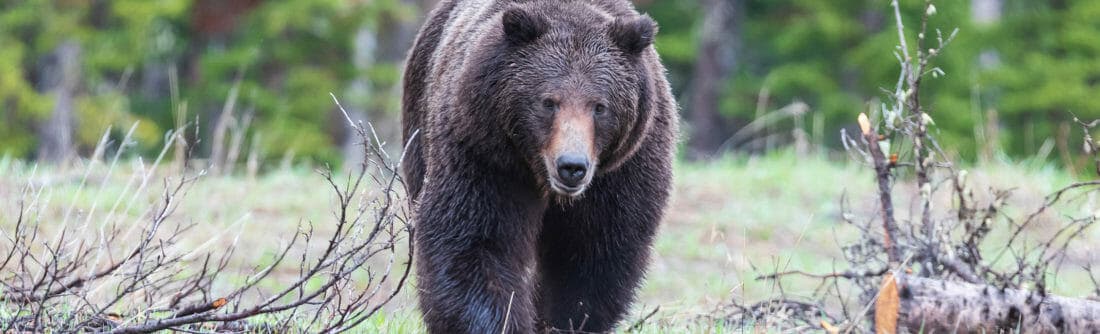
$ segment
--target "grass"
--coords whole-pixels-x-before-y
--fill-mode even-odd
[[[754,280],[757,275],[778,270],[794,269],[822,273],[843,269],[839,244],[856,237],[854,228],[841,223],[840,198],[846,194],[856,215],[873,218],[874,198],[871,170],[859,164],[817,156],[800,156],[785,151],[761,157],[731,157],[707,163],[678,163],[673,201],[654,248],[654,256],[647,278],[628,321],[632,322],[659,305],[660,311],[640,333],[704,333],[738,331],[696,320],[731,300],[754,301],[778,295],[780,287],[775,282]],[[197,224],[182,247],[216,250],[237,243],[232,271],[240,273],[222,284],[225,288],[267,258],[302,224],[312,223],[323,234],[332,218],[335,199],[321,176],[307,168],[294,168],[270,172],[255,179],[240,177],[206,177],[194,184],[172,220]],[[99,222],[119,198],[130,198],[136,191],[135,171],[141,168],[137,160],[119,164],[108,176],[107,166],[96,166],[81,189],[83,169],[53,170],[10,159],[0,159],[0,230],[10,229],[17,200],[22,196],[22,186],[30,182],[43,187],[40,203],[48,204],[38,218],[46,230],[57,227],[70,203],[75,209],[71,221]],[[1017,188],[1011,201],[1022,211],[1038,206],[1045,194],[1073,180],[1068,174],[1037,162],[1001,162],[972,168],[975,187]],[[362,324],[360,332],[413,333],[423,331],[410,288],[383,313]],[[1054,293],[1081,297],[1089,279],[1078,270],[1081,263],[1097,263],[1098,257],[1087,245],[1073,244],[1065,267],[1067,274],[1052,279]],[[810,296],[818,281],[792,277],[781,280],[783,293],[789,296]],[[146,206],[127,207],[124,200],[113,215],[134,222]],[[1091,196],[1079,199],[1062,214],[1094,210],[1098,201]],[[139,194],[135,202],[152,203],[164,182],[151,182],[151,190]],[[912,199],[902,195],[897,201],[900,217],[906,217]],[[898,184],[899,193],[906,193],[907,182]],[[1100,238],[1094,228],[1089,240]],[[295,268],[286,268],[286,275],[293,275]]]

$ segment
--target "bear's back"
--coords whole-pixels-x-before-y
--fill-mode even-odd
[[[454,100],[455,95],[461,73],[465,67],[465,62],[470,58],[478,42],[485,38],[493,30],[488,21],[497,14],[506,3],[512,1],[496,0],[449,0],[455,2],[448,14],[440,13],[436,15],[447,15],[437,46],[430,59],[427,89],[429,99],[427,110],[441,110],[443,103]]]

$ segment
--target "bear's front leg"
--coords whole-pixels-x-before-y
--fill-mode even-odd
[[[637,157],[618,170],[596,178],[590,188],[581,198],[552,204],[546,214],[539,242],[539,290],[537,300],[540,320],[559,332],[609,332],[623,317],[629,309],[647,266],[651,246],[669,196],[671,185],[671,166],[660,163],[668,152],[652,147],[639,152],[641,159]]]
[[[532,333],[534,325],[531,293],[535,240],[547,201],[532,191],[496,174],[490,179],[471,172],[429,177],[433,184],[425,184],[416,215],[417,274],[421,310],[430,333]]]

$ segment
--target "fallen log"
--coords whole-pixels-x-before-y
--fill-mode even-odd
[[[876,329],[878,333],[1083,333],[1100,333],[1100,302],[1042,294],[1035,291],[999,288],[993,286],[918,277],[904,274],[886,276],[876,306]]]

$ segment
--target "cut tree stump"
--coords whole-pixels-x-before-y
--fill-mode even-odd
[[[1100,302],[1089,300],[1046,295],[1033,291],[1006,289],[991,286],[917,277],[904,274],[886,275],[886,280],[892,280],[896,287],[891,288],[891,282],[885,281],[878,298],[884,302],[876,305],[876,320],[880,313],[896,312],[897,324],[876,324],[876,332],[881,333],[908,332],[918,333],[1100,333]]]

